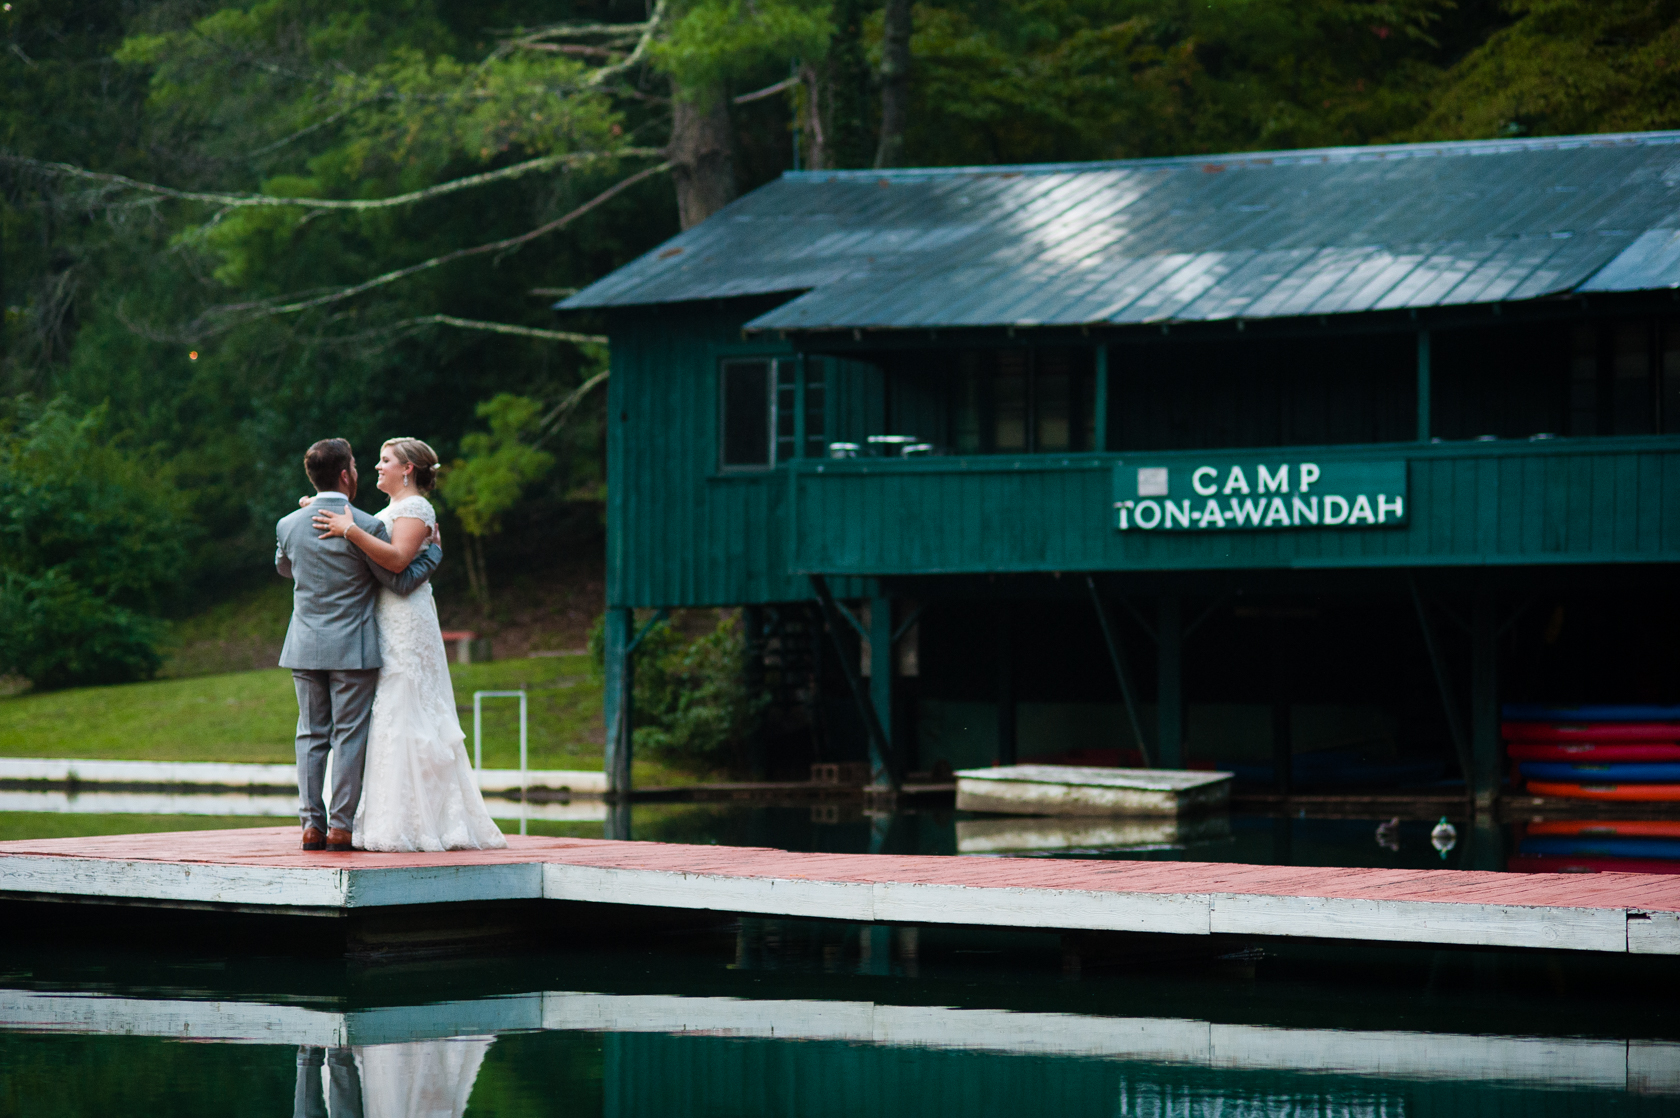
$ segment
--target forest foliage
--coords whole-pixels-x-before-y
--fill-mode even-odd
[[[788,168],[1003,163],[1674,127],[1680,120],[1680,0],[498,0],[470,5],[410,0],[12,0],[0,14],[0,297],[5,310],[0,396],[0,637],[8,651],[54,643],[41,634],[79,634],[76,656],[9,653],[0,667],[43,685],[144,675],[156,666],[154,618],[267,567],[274,521],[301,491],[301,451],[318,436],[346,436],[369,461],[391,434],[424,436],[454,468],[443,494],[449,528],[467,527],[486,598],[497,523],[529,495],[598,497],[604,486],[600,322],[556,319],[552,303]],[[67,560],[37,534],[47,521],[73,531],[97,561]],[[893,42],[908,42],[908,80],[890,80]]]

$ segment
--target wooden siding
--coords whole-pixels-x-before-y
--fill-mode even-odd
[[[719,470],[719,361],[733,356],[793,356],[785,342],[742,340],[740,325],[780,301],[774,299],[669,307],[617,316],[611,321],[611,375],[609,380],[607,598],[612,606],[719,606],[809,599],[809,580],[788,562],[785,504],[788,493],[786,468],[725,474]],[[827,359],[828,399],[825,438],[859,440],[879,430],[883,405],[882,377],[873,365]],[[850,585],[835,589],[849,597],[864,594],[868,588]]]
[[[1113,467],[1118,462],[1193,466],[1206,452],[1117,455],[1042,456],[799,463],[790,474],[792,561],[798,571],[864,575],[1091,570],[1146,570],[1648,562],[1680,562],[1680,439],[1665,437],[1596,442],[1342,447],[1312,449],[1316,460],[1404,458],[1409,461],[1410,525],[1390,528],[1182,532],[1117,532],[1113,526]],[[1292,449],[1277,456],[1296,460],[1304,452]]]
[[[761,471],[724,474],[718,469],[718,364],[733,356],[793,356],[786,342],[742,339],[741,325],[777,300],[738,300],[620,313],[611,320],[613,374],[609,389],[608,604],[618,606],[722,606],[808,599],[808,572],[837,576],[836,593],[849,598],[869,594],[873,576],[940,573],[1652,562],[1680,562],[1680,436],[1434,444],[1386,441],[1259,452],[1286,457],[1408,459],[1410,524],[1402,528],[1167,533],[1115,532],[1112,521],[1112,473],[1115,462],[1187,463],[1214,450],[1145,451],[1134,447],[1112,454],[945,457],[911,461],[803,459]],[[860,441],[894,423],[938,427],[921,378],[890,379],[874,364],[814,356],[826,365],[826,440]],[[1138,401],[1114,394],[1119,440]],[[1257,427],[1225,448],[1256,445]]]

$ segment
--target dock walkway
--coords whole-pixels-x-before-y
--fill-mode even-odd
[[[549,901],[888,923],[1203,935],[1285,937],[1680,955],[1680,878],[1629,874],[1557,875],[1459,871],[1278,867],[1216,863],[820,854],[753,848],[510,836],[508,850],[424,854],[308,853],[297,850],[295,827],[0,842],[0,899],[15,901],[77,900],[308,916],[335,915],[388,906],[461,906],[493,901]]]

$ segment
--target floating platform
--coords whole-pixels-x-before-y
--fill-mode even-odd
[[[297,830],[285,828],[0,842],[0,936],[69,932],[97,941],[128,943],[140,912],[168,918],[171,938],[185,939],[196,921],[252,915],[295,918],[281,941],[298,949],[333,921],[354,933],[353,952],[444,949],[470,935],[499,935],[529,921],[578,928],[608,918],[622,927],[650,927],[699,914],[751,914],[857,922],[1205,936],[1272,937],[1557,949],[1634,954],[1680,954],[1680,879],[1654,874],[1542,875],[1436,870],[1305,868],[1185,862],[817,854],[769,849],[510,836],[508,850],[421,854],[311,853],[297,849]],[[123,919],[96,910],[122,905]],[[215,934],[233,935],[223,919]]]
[[[957,771],[957,810],[1041,816],[1176,816],[1227,810],[1234,776],[1229,773],[1177,770],[1025,764]]]

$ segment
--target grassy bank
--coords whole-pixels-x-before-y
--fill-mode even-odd
[[[0,756],[206,761],[290,762],[297,712],[290,673],[282,668],[0,697]],[[457,707],[472,750],[471,704],[474,690],[527,690],[529,698],[530,767],[548,769],[599,769],[603,761],[601,690],[589,672],[585,654],[566,654],[451,666]],[[486,700],[484,722],[484,759],[487,767],[518,767],[517,701]],[[662,785],[692,782],[695,777],[640,759],[633,774],[637,784]]]

